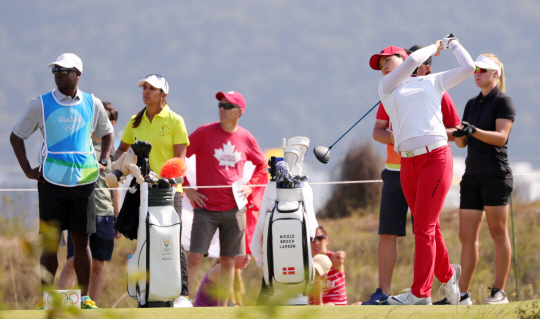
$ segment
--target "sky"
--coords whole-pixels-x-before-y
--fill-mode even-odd
[[[305,160],[311,174],[332,180],[336,167],[349,147],[359,143],[373,143],[383,158],[384,146],[372,140],[371,133],[375,119],[375,111],[370,114],[333,148],[331,161],[326,166],[317,162],[312,153],[313,146],[330,146],[378,101],[377,86],[382,74],[369,68],[369,57],[389,45],[409,47],[415,44],[429,45],[452,31],[474,59],[480,53],[496,53],[505,66],[507,93],[513,100],[517,110],[516,120],[510,136],[509,155],[511,161],[531,161],[536,168],[540,167],[540,149],[536,143],[536,124],[540,119],[536,102],[540,97],[540,79],[533,65],[538,65],[535,54],[540,48],[540,44],[533,35],[540,29],[540,3],[536,1],[405,1],[165,1],[154,2],[140,1],[0,1],[0,54],[5,62],[0,64],[0,145],[5,151],[0,153],[0,171],[24,180],[8,141],[10,132],[32,99],[54,88],[53,77],[46,65],[65,52],[75,53],[83,59],[84,71],[79,84],[81,89],[115,105],[121,114],[115,132],[119,139],[128,119],[142,108],[141,89],[136,86],[138,80],[152,73],[165,74],[171,89],[168,99],[171,109],[183,117],[190,133],[200,125],[218,120],[215,92],[234,90],[241,92],[247,100],[247,108],[239,123],[253,134],[263,149],[281,146],[283,137],[304,136],[311,138],[311,147]],[[467,100],[480,93],[471,77],[450,91],[460,117]],[[433,70],[441,71],[458,66],[453,54],[448,50],[433,61]],[[42,137],[37,132],[26,143],[29,157],[35,164],[37,155],[32,148]],[[455,156],[466,157],[466,150],[451,146]]]

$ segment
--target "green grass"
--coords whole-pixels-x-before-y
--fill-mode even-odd
[[[398,319],[405,318],[529,318],[523,309],[534,308],[537,314],[539,309],[533,301],[516,302],[505,305],[455,306],[336,306],[300,307],[296,306],[278,307],[239,307],[217,308],[190,308],[176,309],[172,308],[134,309],[114,309],[84,310],[76,314],[58,313],[52,313],[45,311],[0,311],[0,318],[47,318],[50,314],[55,317],[102,318],[127,318],[131,319],[138,318],[217,318],[221,319],[234,318],[301,318],[305,319],[326,318],[394,318]]]

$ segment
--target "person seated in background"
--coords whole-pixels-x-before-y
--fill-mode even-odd
[[[329,257],[323,254],[318,254],[313,257],[313,265],[315,276],[312,290],[308,293],[309,303],[311,305],[329,305],[334,306],[335,304],[331,302],[327,303],[323,302],[323,293],[327,280],[327,276],[332,268],[332,262]]]
[[[217,283],[220,275],[221,267],[220,260],[218,259],[213,267],[207,272],[200,285],[196,295],[195,301],[193,305],[195,307],[214,307],[218,306],[218,301],[217,297],[218,293],[218,287]],[[235,256],[234,273],[233,288],[229,295],[229,297],[227,305],[232,306],[243,306],[242,297],[241,297],[245,292],[243,281],[241,276],[242,270],[246,268],[250,260],[250,255]]]
[[[325,255],[330,258],[332,265],[327,275],[323,291],[323,304],[327,304],[331,303],[335,305],[347,305],[347,298],[345,278],[344,262],[346,254],[344,251],[338,251],[334,252],[327,249],[327,247],[329,240],[327,232],[323,226],[319,226],[316,230],[315,236],[311,242],[311,250],[314,257],[319,254]],[[360,305],[362,302],[355,302],[350,305]],[[309,300],[310,306],[314,301],[311,297]]]

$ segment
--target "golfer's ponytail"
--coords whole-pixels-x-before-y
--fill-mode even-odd
[[[132,128],[137,128],[140,124],[142,120],[142,118],[146,110],[146,105],[142,110],[137,113],[133,120]]]
[[[503,64],[499,61],[498,57],[494,54],[489,53],[487,54],[480,54],[489,58],[495,62],[500,68],[501,70],[501,74],[499,74],[499,81],[497,85],[498,85],[500,91],[505,92],[505,82],[504,69]]]

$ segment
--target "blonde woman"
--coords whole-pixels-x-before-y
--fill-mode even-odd
[[[490,233],[495,246],[495,278],[491,292],[491,296],[484,301],[485,304],[494,304],[509,303],[504,290],[511,263],[511,247],[507,226],[510,194],[513,188],[513,176],[508,162],[507,151],[508,138],[514,121],[516,111],[511,99],[504,92],[505,86],[503,65],[495,54],[482,54],[475,60],[474,82],[481,90],[480,94],[467,102],[464,112],[462,127],[454,133],[456,144],[462,148],[467,147],[466,169],[461,182],[460,217],[460,240],[462,244],[461,262],[462,273],[459,285],[461,293],[460,304],[472,304],[468,291],[478,262],[478,239],[480,226],[485,213]]]

